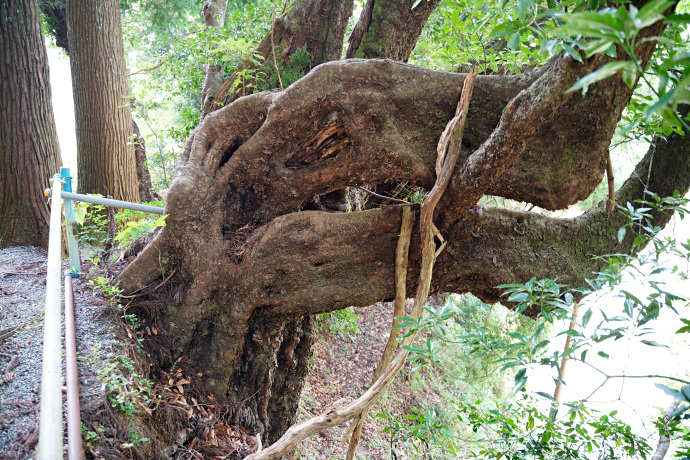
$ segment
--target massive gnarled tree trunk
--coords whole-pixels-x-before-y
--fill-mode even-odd
[[[67,15],[70,60],[75,106],[78,164],[78,186],[80,193],[93,193],[128,201],[139,201],[139,197],[132,131],[132,124],[126,73],[119,6],[116,0],[89,1],[67,0]]]
[[[454,110],[465,75],[423,69],[386,59],[353,60],[324,63],[287,89],[246,96],[208,115],[187,141],[174,174],[167,201],[167,225],[119,277],[125,292],[143,289],[131,306],[148,326],[164,332],[146,339],[152,361],[164,369],[184,355],[202,371],[207,390],[230,409],[234,420],[260,433],[265,443],[275,441],[293,420],[313,341],[312,315],[354,305],[368,305],[394,296],[394,258],[402,205],[349,213],[300,211],[312,197],[359,185],[372,186],[402,180],[427,189],[435,182],[436,142]],[[521,76],[481,76],[477,79],[457,169],[436,213],[436,225],[449,243],[435,265],[433,292],[471,292],[490,302],[500,299],[496,285],[555,275],[565,284],[580,285],[599,265],[590,255],[631,250],[631,239],[618,243],[615,232],[625,218],[600,206],[575,219],[559,219],[475,205],[484,193],[530,202],[549,209],[562,209],[588,196],[602,179],[610,139],[631,92],[618,76],[592,86],[586,95],[565,92],[574,82],[611,59],[600,55],[581,63],[559,56],[541,68]],[[619,192],[618,199],[623,202],[641,198],[645,186],[661,195],[688,188],[688,144],[681,138],[671,138],[638,166],[637,174]],[[418,274],[419,246],[412,239],[408,293],[412,291]],[[398,35],[371,31],[359,43],[367,43],[368,36],[397,41]],[[654,45],[650,41],[637,48],[643,62],[649,58]],[[649,184],[640,183],[641,171],[651,171]],[[647,36],[660,33],[661,23],[646,31]],[[657,216],[657,224],[663,225],[670,216]],[[392,20],[375,26],[395,28]],[[422,27],[409,20],[412,32]]]
[[[53,115],[47,57],[41,30],[38,5],[35,0],[0,1],[0,44],[0,112],[0,247],[19,245],[32,245],[46,248],[48,243],[49,209],[42,190],[48,187],[48,179],[57,172],[60,162],[60,152]]]

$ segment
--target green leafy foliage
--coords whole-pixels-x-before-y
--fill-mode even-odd
[[[637,112],[632,118],[628,113],[629,124],[624,130],[630,130],[640,124],[648,124],[653,117],[658,116],[665,122],[665,126],[657,121],[656,129],[668,133],[669,128],[678,131],[681,126],[689,127],[677,114],[677,104],[690,102],[690,93],[686,88],[690,82],[690,70],[687,52],[684,48],[681,34],[688,24],[687,15],[672,15],[667,19],[671,25],[664,36],[639,38],[642,29],[665,19],[663,14],[676,3],[668,0],[652,0],[638,10],[633,4],[622,5],[617,8],[607,8],[597,11],[585,11],[576,13],[558,14],[558,18],[565,23],[555,31],[556,36],[563,39],[573,48],[579,48],[587,58],[595,54],[605,53],[616,59],[618,48],[625,53],[627,60],[617,60],[606,63],[603,67],[583,77],[571,89],[586,92],[590,85],[618,74],[631,89],[641,77],[652,94],[645,91],[637,96],[631,109]],[[647,75],[635,53],[639,45],[650,40],[656,41],[659,45],[651,61],[651,75]]]
[[[463,0],[452,0],[442,3],[432,15],[411,57],[411,62],[424,66],[448,70],[457,69],[468,71],[475,65],[479,66],[479,71],[486,74],[497,73],[521,73],[544,63],[551,55],[539,47],[539,38],[544,35],[541,29],[553,27],[543,21],[542,16],[534,17],[533,13],[537,11],[534,3],[524,2],[503,2],[490,0],[482,3]]]
[[[524,284],[507,284],[498,286],[499,289],[505,289],[504,295],[508,295],[508,302],[516,303],[516,313],[521,313],[528,309],[538,306],[541,310],[539,314],[549,323],[553,323],[554,319],[563,319],[569,312],[568,304],[572,304],[573,297],[572,294],[567,292],[563,293],[561,291],[565,286],[557,283],[553,280],[547,279],[537,280],[534,277]]]
[[[457,403],[459,419],[471,426],[475,433],[481,433],[489,437],[491,441],[484,443],[482,447],[472,453],[472,458],[539,459],[596,459],[645,458],[652,450],[644,438],[634,434],[630,426],[615,417],[616,413],[602,414],[583,405],[569,405],[567,414],[557,419],[552,418],[539,409],[539,401],[528,395],[523,395],[507,406],[499,406],[489,410],[478,409],[482,401],[476,401],[472,404]]]
[[[458,451],[452,433],[448,427],[444,425],[434,408],[429,408],[425,411],[413,407],[410,413],[406,414],[402,420],[385,410],[375,416],[384,420],[387,426],[381,431],[390,435],[390,450],[392,458],[398,458],[398,453],[402,447],[409,452],[413,452],[419,456],[426,456],[433,451],[435,455],[456,455]]]
[[[306,51],[306,44],[302,48],[295,51],[290,57],[287,63],[283,66],[279,68],[280,75],[280,79],[284,88],[287,87],[301,78],[309,71],[313,56]],[[261,66],[257,73],[263,77],[256,83],[256,91],[259,92],[280,87],[278,76],[274,64],[272,60],[265,60]],[[276,53],[281,52],[277,48]]]
[[[105,206],[92,204],[75,200],[74,207],[77,223],[75,236],[81,245],[95,246],[101,246],[108,238],[108,218]]]
[[[571,89],[586,91],[593,84],[604,79],[619,75],[629,87],[636,87],[635,94],[624,115],[618,134],[624,140],[642,139],[649,140],[659,133],[667,135],[689,125],[675,114],[678,104],[690,101],[690,94],[686,88],[690,80],[689,52],[684,36],[690,17],[683,2],[675,8],[677,13],[664,17],[674,2],[667,0],[653,0],[640,9],[626,2],[607,3],[596,0],[538,1],[532,0],[471,2],[463,0],[451,0],[442,4],[432,15],[410,61],[423,66],[452,70],[468,71],[476,65],[481,73],[520,73],[536,67],[561,52],[579,61],[598,53],[606,53],[614,59],[577,82]],[[634,55],[639,44],[654,40],[658,43],[647,70]],[[662,20],[667,21],[663,36],[641,38],[640,32],[643,28]],[[615,51],[621,49],[625,60]],[[644,85],[636,85],[641,78]]]
[[[156,218],[150,217],[144,217],[139,220],[129,220],[128,222],[126,217],[120,217],[118,219],[121,223],[120,229],[114,237],[114,241],[118,242],[121,247],[125,247],[131,243],[135,239],[139,238],[145,233],[154,233],[156,229],[165,225],[166,214]]]
[[[321,330],[327,334],[337,336],[344,340],[351,340],[351,336],[360,333],[359,327],[357,321],[358,316],[352,307],[327,313],[324,313],[317,315],[317,321]]]
[[[94,361],[97,368],[97,376],[105,387],[108,400],[113,408],[123,413],[130,419],[142,411],[148,411],[148,406],[151,402],[153,383],[142,374],[136,370],[134,361],[120,354],[107,360],[102,359],[102,352],[99,345],[94,348],[88,358]]]
[[[418,331],[419,343],[415,343],[411,349],[410,364],[405,373],[412,389],[436,395],[444,404],[422,401],[411,407],[406,415],[396,416],[399,411],[392,409],[381,410],[378,419],[384,420],[393,453],[399,457],[405,454],[410,458],[422,458],[426,454],[433,458],[466,458],[467,452],[466,442],[458,442],[470,434],[468,426],[457,418],[457,406],[445,403],[451,401],[474,402],[478,396],[486,403],[479,404],[481,408],[488,410],[492,400],[506,401],[511,397],[510,382],[499,374],[497,360],[506,356],[506,350],[500,349],[472,353],[470,348],[462,345],[462,337],[480,328],[496,340],[507,339],[512,332],[531,338],[539,328],[542,333],[549,327],[521,315],[515,315],[503,307],[487,305],[470,295],[460,296],[451,295],[437,307],[426,306],[424,318],[416,322],[407,316],[399,318],[403,332]],[[427,430],[417,427],[421,413],[426,420]],[[506,373],[511,376],[512,370],[507,368]],[[427,432],[434,432],[436,437],[430,436]]]
[[[585,401],[559,406],[553,396],[547,392],[529,393],[527,380],[534,368],[552,368],[557,376],[564,357],[596,368],[587,357],[590,351],[605,359],[609,358],[606,342],[624,339],[652,347],[664,348],[668,345],[649,339],[663,309],[678,314],[677,304],[690,301],[686,293],[672,291],[663,276],[680,274],[679,268],[659,262],[669,253],[690,261],[690,242],[679,242],[658,235],[659,227],[652,224],[654,214],[676,211],[683,217],[687,212],[687,200],[677,195],[663,198],[648,192],[649,200],[618,207],[628,222],[618,233],[619,242],[630,238],[638,250],[645,246],[649,248],[647,253],[628,255],[617,254],[601,257],[605,265],[588,283],[590,288],[574,290],[553,280],[531,280],[502,286],[506,300],[514,305],[516,311],[508,317],[521,318],[520,311],[539,311],[539,320],[527,329],[495,328],[481,322],[482,315],[476,305],[465,314],[450,302],[437,309],[426,308],[426,315],[418,320],[401,316],[400,328],[419,332],[423,339],[407,349],[414,364],[409,373],[428,379],[439,373],[444,376],[454,354],[461,356],[464,362],[479,362],[486,376],[503,376],[501,380],[511,378],[514,397],[493,395],[488,398],[469,398],[467,389],[459,394],[444,393],[444,401],[453,401],[453,407],[431,405],[412,411],[410,418],[433,409],[439,421],[435,425],[439,435],[435,446],[407,419],[395,419],[389,411],[378,415],[387,421],[385,432],[391,435],[391,447],[394,457],[402,448],[446,454],[453,448],[463,453],[462,457],[525,459],[646,458],[652,452],[647,440],[634,432],[630,425],[616,418],[614,413],[600,413],[590,408]],[[657,387],[683,402],[667,419],[659,418],[654,422],[664,432],[686,443],[676,452],[679,459],[690,450],[690,431],[684,422],[690,418],[690,382],[669,376],[667,382],[685,382],[678,388],[659,383]],[[647,289],[644,295],[619,286],[625,276],[644,280]],[[580,320],[552,336],[549,331],[572,318],[576,298],[590,295],[579,301]],[[606,297],[621,299],[621,314],[607,314],[598,303]],[[571,340],[567,349],[554,351],[551,341],[560,336],[568,336]],[[472,431],[462,435],[472,440],[466,451],[453,442],[465,428]],[[690,332],[690,321],[679,317],[678,335]],[[473,380],[467,373],[455,368],[451,373],[465,382]],[[623,375],[611,376],[599,369],[604,380],[599,389],[611,379],[627,377]],[[454,325],[463,324],[467,330],[458,332]],[[445,377],[446,382],[432,386],[450,387]],[[451,413],[458,419],[454,422],[448,417]]]
[[[135,105],[134,116],[149,147],[154,146],[158,153],[154,155],[148,154],[147,163],[155,189],[164,189],[169,186],[164,179],[177,161],[177,155],[183,143],[198,123],[201,94],[205,68],[208,63],[223,66],[226,78],[235,72],[244,59],[254,57],[248,50],[253,48],[270,28],[270,18],[273,4],[266,2],[245,2],[240,0],[230,3],[226,15],[226,27],[204,29],[197,6],[168,17],[165,27],[158,32],[150,29],[148,18],[152,13],[137,6],[139,2],[132,2],[133,7],[123,9],[123,30],[131,73],[143,71],[130,77],[130,84]]]

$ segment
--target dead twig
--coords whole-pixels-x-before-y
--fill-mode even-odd
[[[0,277],[5,276],[15,275],[16,276],[35,276],[42,275],[46,273],[46,271],[41,271],[39,272],[4,272],[0,273]]]
[[[17,331],[23,324],[20,324],[15,326],[1,330],[0,331],[0,342],[13,336]]]
[[[414,219],[410,206],[402,207],[402,215],[401,230],[396,249],[396,266],[395,270],[396,286],[396,296],[394,302],[394,311],[391,331],[380,361],[377,366],[372,379],[372,384],[374,384],[392,360],[397,346],[397,340],[401,330],[395,327],[401,322],[395,318],[403,316],[406,297],[406,280],[409,249]],[[364,419],[367,412],[363,412],[354,419],[343,437],[341,443],[349,442],[347,460],[353,459],[362,431]]]
[[[150,68],[144,69],[142,69],[138,71],[127,74],[127,77],[131,77],[131,76],[155,70],[159,68],[167,62],[168,62],[168,59],[165,59],[158,64]]]

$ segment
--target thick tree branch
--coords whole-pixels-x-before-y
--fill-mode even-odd
[[[429,188],[435,175],[428,165],[436,160],[435,142],[442,130],[441,116],[450,117],[452,112],[446,101],[454,96],[454,88],[464,79],[462,75],[430,71],[387,61],[347,61],[325,64],[277,96],[269,108],[270,116],[248,143],[238,147],[232,137],[221,134],[214,138],[214,150],[207,151],[204,143],[198,146],[201,156],[214,156],[220,164],[224,153],[231,150],[233,157],[219,173],[219,177],[247,177],[247,187],[238,183],[241,192],[249,197],[260,195],[263,209],[253,214],[264,219],[296,210],[311,197],[352,185],[374,185],[392,180],[411,180],[414,184]],[[600,180],[600,176],[581,166],[592,162],[603,174],[603,163],[599,164],[600,150],[606,150],[609,140],[601,137],[601,125],[614,126],[616,115],[608,111],[593,111],[588,124],[562,125],[563,132],[555,138],[549,124],[539,126],[520,159],[491,189],[492,194],[529,199],[551,207],[563,207],[590,193]],[[500,119],[503,109],[510,100],[549,68],[521,77],[478,77],[475,109],[470,110],[468,131],[463,142],[464,152],[477,149],[488,137]],[[221,133],[241,129],[244,117],[241,107],[228,106],[221,111],[228,112],[222,120],[204,121],[206,131]],[[548,189],[535,187],[534,176],[548,177]],[[574,96],[584,104],[596,105],[597,98]],[[553,118],[562,121],[565,111],[561,110]],[[580,162],[576,165],[569,159],[575,154]],[[524,179],[527,164],[531,173]],[[543,148],[534,150],[535,141]],[[549,170],[557,169],[556,176]],[[568,126],[577,127],[569,132]]]
[[[396,232],[400,224],[400,211],[395,207],[347,214],[304,212],[284,216],[257,230],[248,244],[244,261],[251,272],[254,259],[276,269],[276,275],[263,269],[262,283],[249,290],[259,301],[274,305],[277,313],[323,312],[352,305],[369,305],[380,299],[391,299],[394,294],[392,257]],[[552,218],[536,213],[511,211],[492,207],[476,206],[459,218],[440,207],[438,214],[447,225],[440,227],[449,244],[436,265],[433,292],[470,292],[489,302],[500,301],[500,292],[494,287],[506,283],[523,282],[531,277],[550,278],[557,274],[560,283],[583,287],[583,280],[599,269],[602,262],[592,259],[593,255],[629,252],[634,238],[631,234],[620,244],[617,240],[617,230],[628,222],[621,213],[609,213],[603,204],[578,217],[568,219]],[[622,203],[643,199],[648,171],[650,175],[648,190],[667,197],[677,190],[684,194],[690,187],[690,142],[684,137],[673,134],[668,140],[659,139],[618,193],[617,200]],[[409,253],[412,268],[419,263],[420,249],[414,242]],[[654,224],[662,227],[670,220],[670,214],[654,215]],[[273,299],[261,293],[288,291],[285,295]],[[318,266],[318,282],[309,274]],[[314,310],[316,299],[329,299],[323,302]]]

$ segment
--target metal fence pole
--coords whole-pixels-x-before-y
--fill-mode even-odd
[[[134,210],[161,215],[165,213],[165,209],[164,208],[112,199],[95,196],[73,193],[63,192],[61,196],[65,199],[90,203],[94,204]],[[46,196],[49,196],[51,192],[50,190],[46,190]]]
[[[42,366],[38,460],[54,460],[63,458],[63,440],[61,372],[62,355],[61,344],[61,218],[62,211],[61,200],[61,180],[60,175],[55,175],[52,180],[52,193],[47,273]]]
[[[67,403],[68,458],[70,460],[82,460],[83,456],[80,411],[78,374],[76,350],[75,323],[74,300],[72,280],[73,273],[65,275],[64,279],[65,295],[65,349],[66,371]]]
[[[65,219],[65,228],[71,269],[73,273],[80,274],[81,270],[81,262],[79,250],[74,234],[74,224],[78,221],[75,212],[73,200],[64,199],[63,204]],[[60,175],[64,182],[63,193],[63,199],[65,192],[72,192],[72,185],[70,168],[62,167],[60,170]]]

